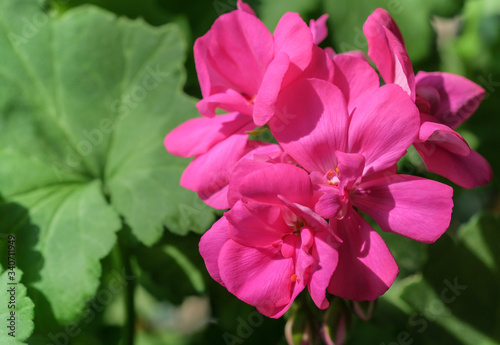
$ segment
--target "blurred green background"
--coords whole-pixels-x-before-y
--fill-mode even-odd
[[[178,227],[196,231],[175,230],[167,227],[156,242],[146,243],[125,223],[117,235],[125,250],[113,250],[101,259],[102,269],[97,296],[88,303],[85,312],[69,318],[60,318],[54,315],[49,301],[27,280],[27,294],[34,302],[35,328],[27,343],[36,345],[59,344],[126,344],[123,325],[133,322],[135,345],[178,344],[284,344],[285,319],[273,320],[261,316],[251,307],[238,300],[210,278],[198,251],[199,235],[209,227],[214,218],[202,215],[207,220]],[[489,185],[469,190],[455,186],[453,221],[450,228],[442,238],[432,245],[421,244],[392,234],[382,234],[400,266],[400,275],[387,294],[379,299],[373,318],[367,322],[355,317],[351,319],[346,345],[385,344],[442,344],[479,345],[500,344],[500,179],[495,178]],[[377,7],[383,7],[393,15],[403,34],[415,71],[445,71],[463,75],[485,88],[487,95],[479,109],[459,130],[469,143],[491,163],[495,176],[500,166],[500,0],[350,0],[251,0],[247,1],[271,31],[285,11],[298,12],[306,22],[325,13],[329,14],[329,36],[321,46],[332,46],[337,52],[358,49],[366,51],[367,45],[362,32],[362,26],[368,15]],[[195,39],[207,32],[217,16],[235,9],[235,0],[126,0],[60,1],[45,2],[45,10],[55,18],[64,17],[76,7],[90,4],[131,19],[141,18],[151,26],[161,26],[170,22],[178,26],[186,47],[184,92],[196,98],[201,97],[194,66],[192,47]],[[448,183],[444,179],[426,172],[415,150],[410,150],[399,166],[400,172],[429,177]],[[123,287],[107,299],[99,300],[99,291],[104,291],[117,280],[117,270],[128,265],[128,271],[137,277],[129,283],[119,280]],[[15,204],[3,209],[0,216],[10,217],[17,212],[23,212],[23,206]],[[192,218],[197,220],[199,207],[190,205],[185,211]],[[135,304],[134,318],[130,319],[130,304],[127,299]],[[187,117],[197,115],[191,102],[191,108]]]

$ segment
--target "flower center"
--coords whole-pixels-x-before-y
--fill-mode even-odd
[[[338,177],[339,173],[339,169],[337,168],[336,167],[335,172],[332,170],[331,170],[326,174],[326,178],[329,185],[334,186],[338,186],[340,183],[340,181]]]

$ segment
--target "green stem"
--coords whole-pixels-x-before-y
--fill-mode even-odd
[[[125,290],[125,300],[126,318],[123,333],[123,345],[133,345],[135,336],[135,324],[136,320],[135,305],[135,298],[134,294],[135,288],[135,279],[128,279],[127,284]],[[130,256],[127,248],[122,241],[119,240],[119,249],[121,256],[121,261],[123,265],[125,274],[128,278],[133,275],[132,266],[131,268]]]

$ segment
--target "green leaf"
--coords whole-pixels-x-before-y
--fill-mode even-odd
[[[406,314],[406,325],[394,332],[393,338],[380,339],[387,342],[406,337],[417,343],[421,344],[494,345],[500,343],[500,298],[498,294],[500,290],[500,259],[499,252],[500,234],[498,230],[500,226],[500,220],[491,214],[486,213],[472,218],[469,223],[461,226],[455,236],[451,233],[443,235],[435,244],[429,246],[428,259],[423,268],[423,272],[398,281],[391,288],[380,300],[390,303]],[[384,319],[391,316],[384,314]]]
[[[141,270],[139,281],[147,290],[159,300],[163,300],[176,305],[181,304],[187,296],[201,294],[206,292],[205,278],[203,275],[206,271],[205,265],[203,260],[199,254],[198,247],[199,237],[193,234],[189,236],[178,236],[174,234],[166,234],[160,242],[151,247],[146,247],[142,245],[136,246],[132,252],[137,259],[138,266]],[[173,280],[177,283],[172,284]]]
[[[32,223],[32,231],[22,230],[42,257],[36,264],[39,272],[25,264],[27,282],[41,291],[48,299],[59,322],[72,320],[82,311],[85,301],[95,293],[101,272],[99,260],[107,255],[115,243],[115,232],[122,227],[120,218],[130,226],[134,235],[147,246],[159,239],[165,226],[182,235],[191,230],[203,232],[213,220],[213,212],[205,205],[197,202],[196,195],[179,187],[180,175],[187,164],[186,160],[168,155],[163,146],[163,138],[175,126],[196,114],[195,101],[181,92],[184,76],[182,68],[185,47],[176,26],[169,25],[153,29],[143,22],[120,18],[93,7],[85,6],[66,12],[60,16],[44,11],[37,0],[1,0],[0,5],[0,49],[3,55],[0,70],[0,152],[0,192],[6,200],[26,208]],[[192,212],[178,212],[182,205]]]
[[[0,286],[3,291],[0,297],[0,318],[2,327],[0,327],[0,341],[2,345],[13,345],[24,344],[24,342],[30,335],[34,328],[33,320],[34,316],[34,305],[30,298],[26,296],[26,287],[20,282],[22,277],[22,271],[16,268],[13,270],[7,269],[0,274]],[[14,289],[12,293],[3,290]],[[10,283],[16,283],[16,285],[7,285]],[[9,274],[13,272],[16,275]]]
[[[449,306],[460,302],[460,294],[464,292],[467,286],[463,284],[456,279],[451,281],[444,279],[442,288],[437,292],[424,280],[416,281],[406,286],[401,298],[414,308],[414,313],[411,319],[413,326],[418,326],[421,333],[429,328],[429,334],[425,338],[433,338],[439,343],[473,345],[497,345],[498,343],[487,335],[482,333],[453,313]],[[435,323],[443,329],[432,329],[429,323]]]
[[[88,184],[75,184],[64,187],[56,186],[38,189],[30,193],[26,193],[16,198],[17,202],[26,206],[30,209],[31,221],[41,228],[39,241],[36,248],[43,256],[43,266],[40,271],[41,280],[34,283],[35,287],[44,292],[52,307],[56,316],[61,320],[70,320],[81,312],[85,302],[93,296],[99,284],[99,279],[101,272],[99,260],[106,256],[114,244],[116,237],[114,232],[120,228],[120,221],[111,207],[107,205],[100,191],[100,183],[96,181]]]
[[[126,16],[133,19],[140,17],[154,25],[160,25],[166,22],[168,18],[168,14],[164,11],[162,9],[157,1],[153,0],[130,0],[126,1],[114,0],[67,0],[63,1],[57,0],[49,0],[51,5],[55,10],[63,12],[73,7],[79,6],[83,4],[90,4],[95,5],[122,16]]]
[[[497,273],[499,280],[500,278],[500,244],[498,231],[500,226],[500,222],[493,214],[485,213],[473,217],[468,223],[463,225],[459,230],[458,234],[458,238],[470,252],[474,254],[481,262],[493,272]]]

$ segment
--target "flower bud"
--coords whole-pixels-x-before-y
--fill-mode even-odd
[[[325,313],[320,332],[323,339],[327,345],[344,345],[347,329],[350,323],[350,313],[345,303],[342,299],[336,297],[330,302],[330,306]]]
[[[287,322],[285,326],[285,335],[288,345],[312,345],[316,343],[314,339],[313,333],[312,326],[311,322],[307,319],[307,314],[302,312],[300,310],[292,316]]]
[[[373,314],[375,307],[376,301],[364,301],[360,302],[356,301],[353,301],[353,309],[356,315],[364,321],[366,321],[370,320],[373,315]]]

